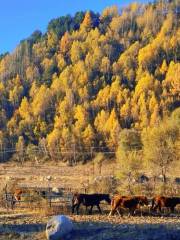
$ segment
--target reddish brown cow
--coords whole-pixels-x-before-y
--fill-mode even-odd
[[[20,189],[15,189],[13,193],[13,198],[12,207],[14,207],[16,203],[21,201],[23,193],[24,194],[30,195],[29,194],[31,193],[29,189],[22,189],[18,188]],[[40,191],[42,192],[36,191],[33,192],[38,194],[43,198],[45,198],[45,191]]]
[[[21,195],[24,193],[25,193],[27,192],[23,189],[15,189],[12,194],[13,197],[12,202],[12,209],[15,205],[17,201],[18,203],[21,199]]]
[[[21,195],[24,193],[26,193],[26,191],[22,189],[15,189],[13,195],[13,196],[15,200],[16,201],[20,201],[21,199]]]
[[[169,208],[172,213],[173,213],[176,206],[176,205],[180,204],[180,197],[167,197],[161,196],[157,196],[152,199],[152,205],[151,210],[157,211],[158,208],[159,212],[161,212],[163,207]]]
[[[16,201],[20,201],[23,194],[27,194],[34,193],[38,194],[40,197],[45,198],[46,198],[46,196],[47,192],[43,190],[44,191],[33,190],[32,192],[28,189],[22,189],[18,188],[20,189],[15,189],[13,193],[14,200]]]
[[[111,210],[109,214],[110,217],[116,210],[120,216],[121,215],[122,215],[119,210],[120,209],[121,211],[121,208],[128,208],[129,210],[129,215],[134,215],[136,210],[138,209],[141,204],[141,206],[146,205],[148,205],[148,202],[147,197],[143,196],[132,196],[134,197],[128,196],[121,196],[117,194],[112,198],[111,205]]]
[[[113,215],[115,212],[116,210],[120,216],[120,214],[119,209],[118,209],[121,204],[123,198],[128,198],[128,196],[120,196],[119,194],[115,194],[112,198],[111,203],[111,212],[110,210],[109,216]]]

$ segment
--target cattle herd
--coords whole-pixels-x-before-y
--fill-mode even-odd
[[[162,212],[162,208],[168,208],[172,214],[173,212],[174,214],[174,210],[177,205],[180,204],[180,197],[172,197],[158,196],[154,197],[151,199],[149,199],[145,196],[122,196],[118,194],[115,194],[110,200],[110,198],[109,194],[82,194],[76,193],[73,195],[72,202],[72,213],[74,213],[75,208],[78,215],[80,205],[82,204],[87,207],[86,208],[90,207],[89,213],[91,214],[92,212],[93,206],[97,206],[100,214],[101,210],[99,205],[102,200],[104,200],[108,203],[111,204],[111,209],[109,215],[110,216],[114,214],[116,211],[121,217],[122,215],[122,209],[128,209],[129,211],[129,216],[131,215],[135,215],[136,211],[137,210],[144,206],[149,206],[150,211],[155,211],[159,210],[160,214]]]
[[[169,209],[170,213],[174,213],[175,208],[179,203],[180,205],[180,197],[174,197],[156,196],[150,199],[149,199],[145,196],[122,196],[119,194],[114,194],[111,199],[109,194],[92,194],[74,193],[72,197],[72,213],[80,214],[79,213],[79,209],[81,204],[85,206],[87,211],[91,214],[92,214],[93,207],[96,206],[100,214],[101,213],[102,213],[100,206],[100,202],[104,201],[111,205],[111,209],[109,215],[109,216],[113,215],[117,212],[121,217],[123,212],[122,209],[127,209],[129,213],[128,215],[135,215],[137,210],[138,210],[142,209],[143,205],[148,207],[150,212],[155,212],[159,211],[159,213],[161,213],[163,208],[165,208]],[[16,189],[13,193],[14,200],[14,204],[22,199],[21,198],[21,197],[24,192],[24,190],[20,189]],[[45,196],[45,191],[43,191],[39,194],[44,198]]]

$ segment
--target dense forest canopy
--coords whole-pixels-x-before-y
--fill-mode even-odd
[[[129,152],[144,149],[144,153],[147,159],[152,159],[158,152],[148,153],[149,144],[157,144],[156,140],[161,142],[159,136],[167,136],[170,132],[174,136],[169,140],[176,146],[179,142],[180,94],[180,1],[157,1],[145,5],[134,3],[120,10],[115,6],[105,8],[101,15],[93,12],[78,12],[73,17],[69,15],[54,19],[48,24],[47,32],[43,34],[39,31],[35,31],[31,36],[21,42],[12,53],[0,55],[0,161],[10,159],[13,155],[14,148],[18,154],[18,159],[24,159],[24,152],[31,160],[37,153],[37,149],[43,151],[47,156],[58,159],[70,157],[62,154],[64,149],[75,149],[80,152],[89,152],[89,149],[95,148],[110,151],[117,151],[123,157],[126,144]],[[88,160],[88,154],[83,159]],[[159,131],[153,130],[158,127]]]

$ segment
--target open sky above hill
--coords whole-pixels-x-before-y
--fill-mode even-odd
[[[1,1],[0,8],[1,8],[0,21],[0,53],[3,53],[7,51],[12,51],[21,40],[28,37],[32,32],[38,29],[44,32],[46,29],[48,23],[51,19],[68,14],[73,14],[78,11],[92,10],[96,12],[101,12],[106,6],[116,5],[120,6],[127,5],[132,2],[135,2],[132,0],[127,0],[123,1],[117,0],[89,0],[85,1],[81,0],[69,0],[65,1],[53,0],[30,0],[26,1],[22,0],[8,0],[4,1]],[[135,1],[143,3],[148,2],[147,0],[143,0],[139,1]]]

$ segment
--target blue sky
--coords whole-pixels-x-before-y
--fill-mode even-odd
[[[8,51],[12,51],[21,40],[27,37],[34,31],[38,29],[45,33],[45,31],[48,23],[51,19],[68,14],[73,14],[78,11],[85,10],[92,10],[96,12],[101,12],[104,8],[108,6],[115,5],[121,6],[125,5],[135,1],[127,0],[122,1],[120,0],[85,0],[23,0],[0,0],[0,53]],[[148,2],[145,0],[136,0],[136,2]]]

